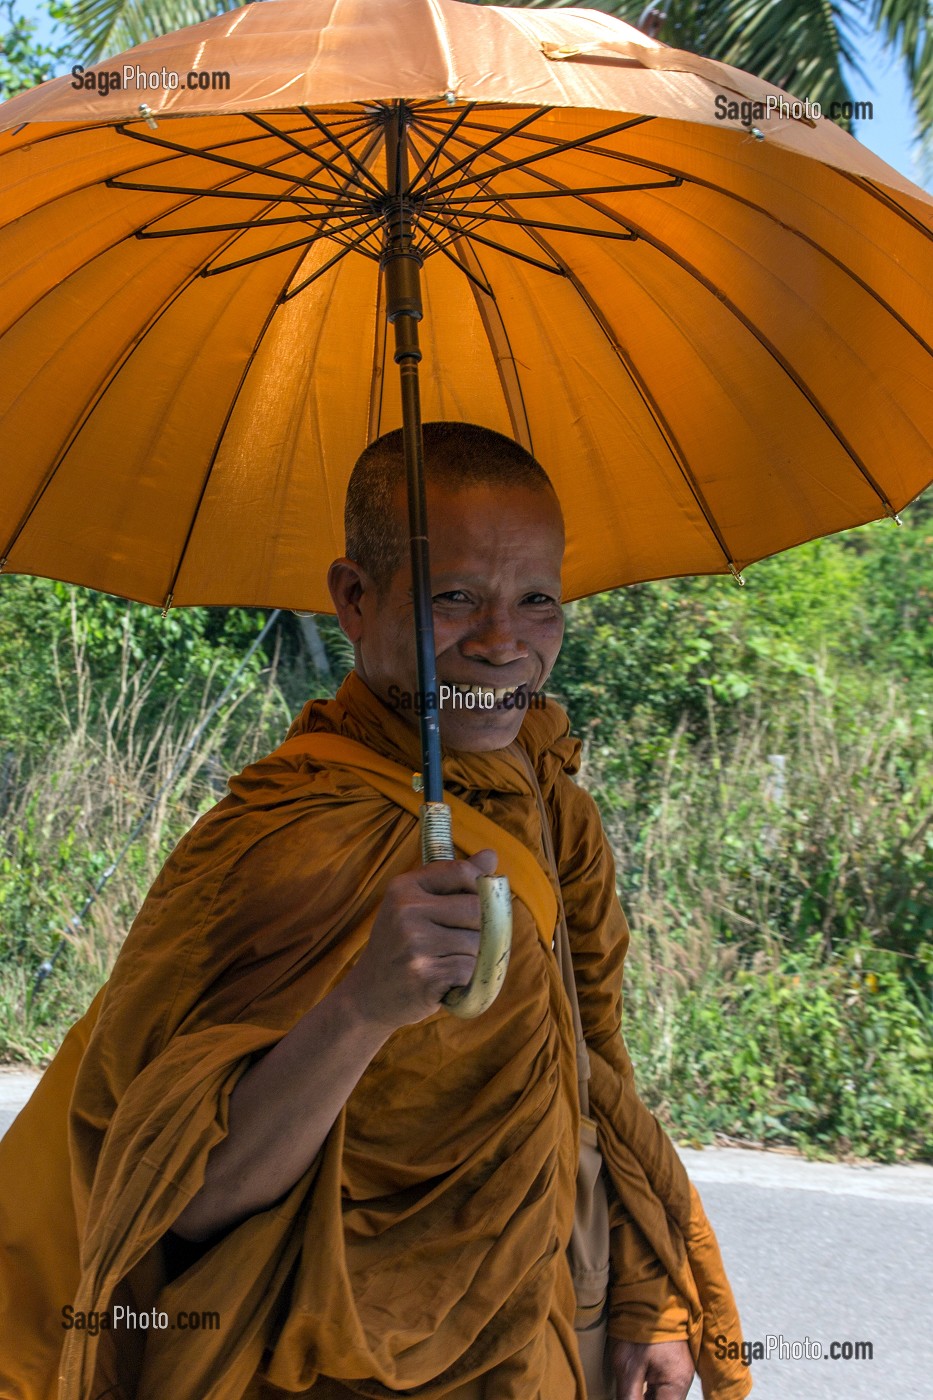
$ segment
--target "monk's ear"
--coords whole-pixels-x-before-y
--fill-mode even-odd
[[[344,557],[334,561],[329,568],[327,582],[341,628],[351,642],[359,640],[362,628],[361,600],[364,592],[372,586],[365,572],[353,561]]]

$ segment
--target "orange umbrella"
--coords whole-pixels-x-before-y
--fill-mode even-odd
[[[730,571],[802,541],[896,511],[929,484],[933,404],[933,201],[845,134],[776,88],[727,66],[670,49],[597,11],[499,9],[432,0],[269,0],[147,43],[86,73],[49,82],[0,108],[2,322],[0,326],[0,427],[6,458],[0,518],[0,568],[56,577],[157,604],[247,604],[326,610],[325,564],[342,549],[342,506],[349,469],[365,443],[405,419],[413,538],[424,536],[418,377],[426,417],[476,421],[512,435],[535,453],[556,485],[567,523],[566,596],[661,576]],[[426,546],[414,544],[420,690],[434,693]],[[441,796],[436,714],[425,713],[427,797]],[[401,379],[388,371],[390,322]]]
[[[152,603],[273,605],[328,610],[325,567],[342,547],[342,505],[349,468],[367,441],[401,422],[400,387],[387,367],[383,257],[389,184],[385,145],[400,111],[409,152],[411,237],[425,308],[420,385],[425,417],[474,420],[512,435],[534,451],[556,484],[568,524],[567,597],[649,578],[735,569],[804,540],[898,510],[929,482],[933,397],[933,201],[831,123],[760,112],[743,128],[740,105],[784,94],[737,70],[667,48],[597,11],[499,9],[432,0],[268,0],[150,42],[91,71],[182,75],[178,89],[78,90],[66,75],[0,106],[2,321],[0,325],[0,427],[6,460],[0,516],[0,555],[7,570],[59,577]],[[229,73],[228,91],[185,87],[187,73]]]

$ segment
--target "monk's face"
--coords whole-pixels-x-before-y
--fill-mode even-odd
[[[543,688],[558,656],[562,640],[561,567],[564,544],[563,522],[556,498],[550,490],[472,486],[455,492],[427,484],[433,610],[442,742],[451,747],[476,753],[508,746],[521,728],[528,695]],[[404,562],[381,595],[360,568],[340,560],[331,569],[330,584],[342,625],[355,648],[356,670],[369,687],[415,728],[418,722],[413,600],[407,546]],[[405,495],[401,489],[395,504],[400,522],[406,519]]]

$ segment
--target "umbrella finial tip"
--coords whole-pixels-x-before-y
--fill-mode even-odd
[[[736,568],[734,564],[730,563],[729,566],[729,570],[735,582],[741,587],[746,587],[746,581],[742,573]]]
[[[457,93],[452,89],[447,89],[444,94],[444,100],[448,106],[454,106],[457,101]]]
[[[166,598],[161,611],[161,616],[163,620],[167,617],[168,613],[172,606],[173,600],[173,593],[170,592],[166,597]]]
[[[147,103],[141,103],[138,108],[139,114],[146,122],[150,129],[155,130],[158,128],[158,124],[153,114],[152,110]]]

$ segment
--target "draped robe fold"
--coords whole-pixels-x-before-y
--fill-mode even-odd
[[[419,864],[417,819],[347,764],[322,762],[287,746],[231,779],[230,792],[180,843],[155,882],[95,1005],[74,1031],[0,1148],[0,1380],[13,1400],[130,1400],[268,1400],[281,1394],[455,1397],[480,1376],[493,1400],[583,1400],[583,1386],[573,1334],[574,1299],[565,1252],[572,1224],[579,1118],[573,1027],[547,929],[520,896],[514,900],[513,954],[503,992],[482,1018],[464,1022],[443,1011],[395,1033],[367,1067],[313,1164],[282,1200],[233,1228],[179,1273],[168,1248],[170,1227],[202,1183],[209,1151],[226,1133],[229,1098],[241,1074],[341,980],[364,944],[389,879]],[[628,939],[610,855],[595,806],[573,779],[580,753],[559,706],[527,714],[518,739],[535,764],[551,822],[591,1068],[590,1101],[612,1187],[628,1272],[612,1279],[612,1333],[652,1339],[625,1319],[657,1309],[658,1281],[690,1343],[708,1400],[738,1400],[751,1388],[744,1368],[716,1357],[712,1337],[741,1335],[713,1233],[672,1146],[638,1098],[620,1030],[622,966]],[[444,753],[445,788],[515,837],[547,872],[535,799],[520,761],[507,749],[485,754]],[[335,700],[308,704],[290,733],[347,736],[408,769],[418,767],[417,736],[351,673]],[[64,1304],[85,1315],[123,1305],[166,1314],[217,1312],[217,1330],[60,1330]],[[49,1210],[24,1220],[39,1196]]]

